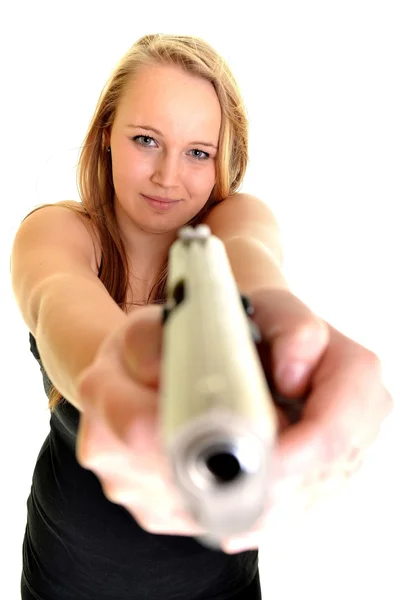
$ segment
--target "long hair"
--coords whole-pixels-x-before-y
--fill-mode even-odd
[[[237,191],[243,180],[248,162],[248,122],[244,105],[237,83],[225,60],[203,39],[191,36],[160,34],[150,34],[142,37],[126,52],[113,71],[102,91],[82,145],[77,166],[77,185],[81,202],[75,206],[61,202],[56,203],[78,213],[86,222],[90,220],[99,234],[103,261],[99,277],[111,296],[121,309],[126,312],[127,306],[126,301],[129,284],[127,254],[117,224],[113,203],[114,193],[110,154],[107,150],[106,140],[113,124],[118,104],[138,70],[144,66],[176,65],[186,72],[203,78],[213,85],[220,103],[222,116],[219,140],[219,148],[216,159],[216,183],[205,206],[188,224],[193,226],[200,222],[214,205]],[[163,303],[166,298],[166,286],[168,267],[167,261],[160,271],[150,292],[147,302]],[[49,395],[49,407],[52,412],[63,396],[52,385]],[[31,211],[25,218],[37,210],[53,204],[43,204]]]

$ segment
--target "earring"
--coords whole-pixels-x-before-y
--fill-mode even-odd
[[[107,152],[110,152],[111,151],[111,147],[110,146],[107,148]]]

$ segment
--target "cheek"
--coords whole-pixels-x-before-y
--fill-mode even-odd
[[[193,169],[187,172],[186,183],[189,190],[194,194],[202,195],[210,193],[215,183],[215,174],[216,172],[214,163],[211,164],[197,170]]]
[[[133,152],[128,152],[116,157],[113,162],[113,176],[115,185],[125,186],[126,185],[132,186],[150,176],[152,169],[150,161],[143,161]]]

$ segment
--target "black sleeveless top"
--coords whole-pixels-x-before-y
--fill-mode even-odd
[[[50,430],[40,450],[34,470],[30,494],[27,501],[27,521],[23,543],[23,568],[21,584],[23,600],[219,600],[246,598],[250,600],[260,598],[257,550],[229,555],[217,550],[207,549],[191,537],[151,534],[142,529],[128,511],[107,499],[95,474],[79,465],[74,453],[80,413],[69,401],[61,401],[50,416]],[[41,368],[45,391],[48,396],[51,383],[42,364],[35,339],[30,332],[30,348]]]

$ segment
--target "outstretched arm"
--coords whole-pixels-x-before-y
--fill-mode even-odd
[[[290,289],[282,270],[283,255],[278,224],[273,213],[263,201],[251,195],[239,193],[226,198],[212,209],[203,222],[209,226],[213,234],[220,238],[224,244],[236,282],[241,292],[250,293],[256,289],[268,287],[273,288]]]

